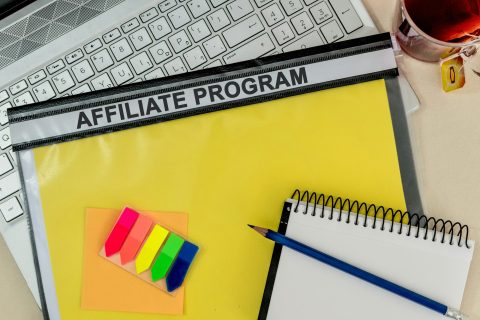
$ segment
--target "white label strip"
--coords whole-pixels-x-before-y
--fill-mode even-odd
[[[118,125],[122,125],[160,116],[199,109],[221,103],[226,103],[248,98],[297,89],[302,87],[394,69],[396,65],[393,50],[389,48],[330,60],[313,63],[291,68],[286,68],[271,72],[205,85],[191,87],[183,90],[176,90],[158,95],[147,95],[141,98],[121,101],[115,104],[107,104],[69,112],[13,123],[10,126],[13,145],[21,144],[71,134],[86,133],[91,130]]]

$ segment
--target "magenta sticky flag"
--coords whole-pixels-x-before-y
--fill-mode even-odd
[[[133,227],[138,218],[139,213],[134,210],[130,208],[126,207],[122,212],[111,232],[108,237],[105,243],[105,253],[107,257],[108,257],[120,251],[130,231]]]

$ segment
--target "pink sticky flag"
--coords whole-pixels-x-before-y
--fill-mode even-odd
[[[118,252],[119,252],[127,237],[130,231],[134,225],[136,221],[140,214],[130,208],[126,207],[122,212],[105,243],[105,255],[108,257]]]
[[[122,265],[129,262],[133,260],[137,254],[142,244],[146,238],[149,232],[153,222],[149,217],[144,215],[140,215],[137,220],[120,251],[120,256]]]

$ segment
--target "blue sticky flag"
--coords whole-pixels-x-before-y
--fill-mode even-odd
[[[185,241],[182,247],[167,276],[166,281],[167,288],[168,292],[172,292],[182,285],[183,282],[189,268],[195,256],[199,249],[199,247],[187,241]]]

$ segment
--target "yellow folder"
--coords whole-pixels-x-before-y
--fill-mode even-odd
[[[71,320],[188,319],[233,320],[257,318],[274,244],[258,240],[258,236],[247,227],[248,223],[277,229],[283,202],[295,188],[316,190],[335,195],[405,210],[406,206],[395,133],[389,101],[389,80],[380,79],[326,90],[303,89],[289,97],[278,96],[245,106],[188,117],[39,147],[21,152],[20,158],[25,177],[28,197],[39,197],[39,207],[32,209],[36,201],[29,201],[32,220],[44,222],[53,280],[61,318]],[[81,308],[85,208],[121,208],[126,205],[147,210],[188,213],[188,238],[201,249],[185,281],[184,315],[176,316],[86,310]],[[18,111],[12,112],[12,137],[15,147],[22,138],[22,121],[32,129],[33,134],[45,136],[50,127],[46,125],[55,112],[46,116],[36,109],[32,109],[44,129],[37,130],[35,119],[30,123],[31,117],[19,118],[24,114]],[[334,67],[346,74],[351,71],[340,63],[332,63]],[[355,68],[366,68],[371,65],[360,59]],[[307,74],[309,78],[330,76],[316,72]],[[65,101],[77,108],[79,104],[73,98]],[[393,61],[393,50],[384,61]],[[83,118],[83,123],[95,124],[91,119]],[[277,79],[277,85],[292,85]],[[100,92],[98,102],[108,95]],[[127,89],[119,88],[118,92],[123,95]],[[29,160],[33,163],[34,170],[29,170]],[[90,109],[100,120],[100,113]],[[381,62],[374,58],[373,66]],[[347,54],[344,59],[355,59]],[[43,229],[34,225],[34,231]],[[39,193],[31,192],[38,187]]]
[[[370,82],[271,101],[255,105],[197,116],[35,149],[34,153],[57,295],[62,319],[233,319],[254,319],[258,313],[273,245],[259,240],[246,224],[253,223],[275,229],[279,220],[280,206],[294,188],[325,190],[333,194],[404,209],[405,205],[385,82],[378,80]],[[189,216],[189,237],[202,248],[186,281],[184,316],[160,317],[156,315],[88,311],[80,308],[85,207],[120,208],[127,204],[134,207],[168,211],[187,212]]]

